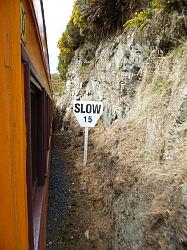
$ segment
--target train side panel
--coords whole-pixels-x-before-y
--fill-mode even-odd
[[[0,195],[1,199],[0,204],[0,249],[5,250],[24,250],[28,249],[28,227],[27,204],[26,173],[26,143],[25,132],[24,99],[24,88],[22,76],[21,66],[20,29],[19,25],[20,15],[19,1],[11,0],[2,0],[0,3],[0,8],[1,12],[0,17],[0,77],[0,158]]]
[[[42,1],[22,0],[1,0],[0,5],[0,82],[0,179],[1,177],[0,188],[0,250],[45,250],[45,245],[46,231],[48,186],[50,163],[50,151],[52,119],[52,98],[48,60],[47,44],[44,18],[43,14]],[[25,31],[25,40],[22,39],[22,31]],[[22,19],[24,13],[24,21]]]

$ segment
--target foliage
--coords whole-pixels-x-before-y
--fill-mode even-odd
[[[68,68],[68,66],[71,62],[75,50],[79,47],[84,43],[88,43],[94,41],[99,41],[100,37],[108,33],[113,27],[117,25],[117,19],[120,17],[118,9],[119,3],[123,1],[121,0],[76,0],[74,4],[72,16],[67,26],[65,31],[62,35],[58,42],[58,47],[60,51],[58,68],[61,78],[65,81]]]
[[[166,10],[170,8],[172,4],[176,2],[178,0],[151,0],[150,5],[149,7],[139,12],[135,12],[135,14],[133,18],[125,22],[124,27],[127,28],[135,28],[133,27],[143,28],[146,24],[148,19],[149,19],[153,16],[155,12],[161,9]]]
[[[85,15],[83,14],[81,14],[81,12],[77,3],[75,3],[73,11],[72,19],[74,26],[78,27],[80,29],[84,29],[86,28],[88,24],[87,24]]]
[[[171,85],[172,82],[168,80],[159,79],[155,81],[154,84],[154,88],[153,88],[155,91],[160,93],[168,91],[170,89]]]
[[[59,94],[57,95],[62,96],[64,92],[64,86],[61,82],[61,84],[55,85],[52,86],[52,90],[54,94]]]
[[[113,27],[117,25],[117,18],[118,20],[120,15],[118,9],[119,2],[123,2],[123,0],[76,0],[74,6],[72,15],[72,19],[74,26],[78,28],[82,37],[86,38],[86,40],[92,40],[96,38],[100,37],[101,31],[102,29],[102,35],[103,35],[109,31]]]
[[[131,28],[138,27],[143,28],[145,26],[147,19],[151,18],[153,13],[151,9],[149,8],[150,9],[146,9],[138,13],[136,11],[135,16],[135,17],[129,20],[125,23],[124,27]]]
[[[74,51],[78,48],[80,44],[82,39],[79,32],[79,29],[74,25],[73,20],[72,18],[71,18],[67,26],[65,31],[62,35],[58,42],[58,47],[60,51],[59,57],[58,70],[60,74],[61,79],[64,80],[66,79],[67,69],[68,71],[68,65],[70,64],[74,54]]]
[[[59,81],[60,77],[59,79],[59,74],[57,73],[53,73],[55,74],[51,74],[51,80],[52,82],[57,81]]]
[[[52,87],[52,91],[54,95],[62,96],[64,91],[64,85],[60,78],[59,74],[55,73],[57,74],[53,74],[51,75]]]
[[[113,32],[117,30],[117,28],[122,28],[124,23],[124,28],[133,28],[135,27],[142,28],[146,25],[148,21],[157,11],[162,10],[169,10],[173,8],[183,9],[183,6],[186,6],[186,0],[116,0],[75,0],[72,15],[64,33],[62,35],[58,43],[58,47],[60,51],[58,68],[61,78],[61,79],[65,80],[68,69],[68,65],[71,63],[74,53],[80,46],[91,43],[97,45],[102,39],[106,37]],[[92,49],[86,51],[87,57],[92,58],[94,57]]]
[[[64,80],[66,79],[66,75],[68,70],[68,65],[70,64],[73,57],[73,52],[71,51],[67,48],[61,48],[59,57],[58,70],[60,74],[61,79]]]

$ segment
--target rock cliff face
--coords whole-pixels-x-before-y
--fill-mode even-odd
[[[92,142],[95,146],[92,152],[94,159],[88,163],[88,168],[82,171],[83,179],[88,181],[89,185],[88,191],[93,195],[96,189],[100,190],[100,198],[99,202],[103,201],[103,205],[108,212],[104,212],[112,221],[107,247],[103,248],[132,250],[159,249],[177,250],[187,248],[187,195],[186,191],[187,169],[187,42],[184,36],[175,47],[163,54],[160,48],[163,34],[147,40],[145,34],[141,34],[141,30],[130,30],[122,34],[113,36],[101,42],[96,51],[94,59],[90,61],[85,59],[85,47],[78,49],[69,69],[66,87],[66,98],[64,104],[68,106],[75,99],[104,101],[104,114],[102,119],[106,129],[98,136],[92,137]],[[176,32],[178,26],[181,21],[171,28]],[[105,159],[102,164],[102,155]]]
[[[81,54],[82,50],[80,48],[76,53],[76,55],[69,69],[67,85],[72,93],[72,99],[79,99],[103,101],[105,106],[103,120],[106,127],[110,126],[112,124],[117,120],[125,117],[130,109],[134,100],[135,92],[147,67],[147,63],[149,55],[148,49],[133,41],[133,33],[127,35],[125,34],[113,37],[102,43],[100,45],[96,52],[94,60],[90,63],[85,61]]]

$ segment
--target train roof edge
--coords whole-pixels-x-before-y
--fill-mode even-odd
[[[35,23],[37,30],[37,35],[39,40],[40,48],[42,52],[42,57],[46,72],[49,81],[50,83],[51,76],[50,78],[50,73],[49,56],[48,47],[47,36],[45,18],[45,13],[43,4],[43,0],[37,1],[39,0],[29,0],[30,5],[32,13]],[[49,86],[51,90],[51,86],[49,83],[50,86]]]

